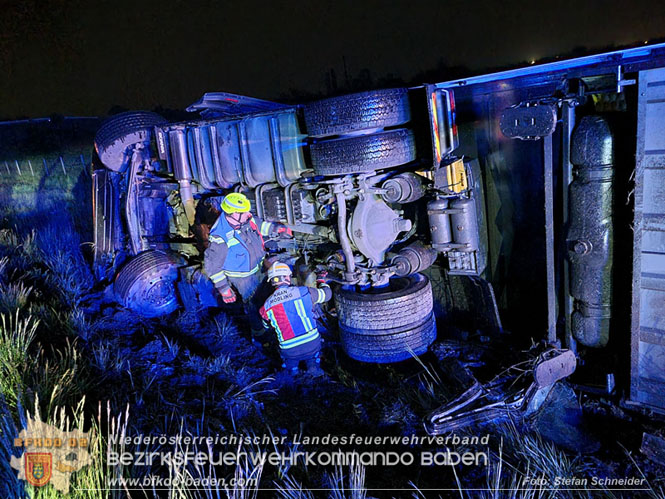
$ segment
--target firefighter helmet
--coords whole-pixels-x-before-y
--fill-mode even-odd
[[[279,262],[274,262],[268,270],[268,280],[271,282],[283,281],[285,277],[289,277],[293,274],[289,266],[283,263]]]
[[[224,212],[228,214],[240,212],[241,213],[248,212],[250,209],[250,203],[248,199],[243,193],[234,192],[225,196],[221,204],[221,207]]]

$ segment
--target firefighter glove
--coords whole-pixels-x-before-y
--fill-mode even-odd
[[[237,298],[235,291],[230,287],[228,287],[224,289],[220,288],[218,290],[223,299],[224,303],[231,303],[235,302]]]
[[[292,238],[293,236],[293,231],[289,228],[284,226],[280,226],[277,230],[277,233],[279,236]]]

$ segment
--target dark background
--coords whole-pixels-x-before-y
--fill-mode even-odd
[[[183,108],[208,91],[224,91],[271,99],[291,100],[404,82],[437,81],[564,54],[574,55],[665,37],[665,1],[579,1],[539,2],[474,0],[290,2],[161,1],[1,0],[0,5],[0,119],[45,116],[55,113],[67,115],[104,115],[114,106],[129,108]]]

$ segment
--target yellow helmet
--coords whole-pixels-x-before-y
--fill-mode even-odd
[[[289,266],[283,263],[279,262],[274,262],[268,270],[268,280],[273,281],[276,277],[279,281],[283,277],[289,277],[293,274]]]
[[[234,192],[225,196],[221,204],[221,207],[224,212],[229,214],[238,212],[242,213],[250,211],[250,203],[248,199],[243,193]]]

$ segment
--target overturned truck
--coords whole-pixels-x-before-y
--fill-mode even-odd
[[[626,403],[665,412],[665,89],[665,45],[653,45],[447,82],[345,95],[301,105],[287,105],[224,93],[210,93],[188,108],[197,118],[171,124],[152,112],[129,112],[110,117],[96,134],[93,179],[96,272],[100,279],[112,282],[119,302],[146,316],[165,315],[182,306],[216,306],[212,285],[201,269],[202,254],[219,199],[231,191],[246,193],[257,217],[287,225],[296,237],[267,243],[273,255],[292,264],[300,283],[310,283],[323,270],[336,285],[335,306],[342,345],[351,358],[369,362],[397,362],[425,352],[452,320],[468,321],[461,327],[478,328],[478,318],[488,317],[494,331],[512,330],[516,338],[537,338],[575,353],[590,370],[627,387]]]

